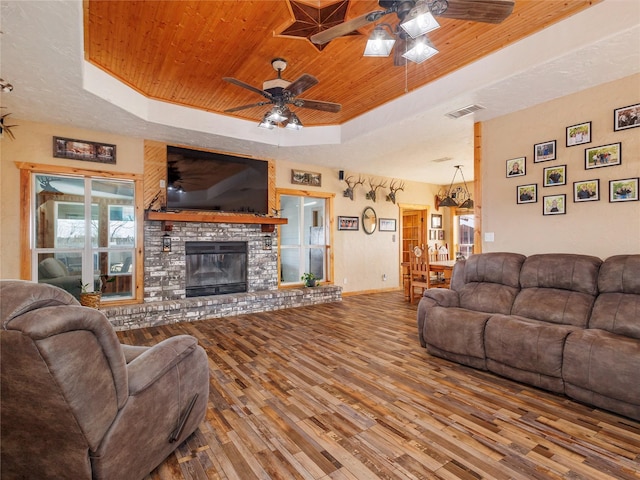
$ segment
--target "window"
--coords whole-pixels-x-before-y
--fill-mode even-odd
[[[456,216],[455,229],[455,237],[457,240],[457,247],[456,254],[461,253],[466,259],[473,253],[474,247],[474,222],[475,218],[473,214],[461,215]]]
[[[281,216],[288,219],[288,223],[279,227],[280,235],[280,285],[287,285],[300,284],[302,273],[312,272],[319,281],[330,281],[328,254],[331,237],[327,221],[328,213],[331,209],[331,199],[326,196],[313,196],[289,194],[281,194],[278,199]]]
[[[135,182],[131,180],[110,179],[59,174],[32,173],[32,221],[31,278],[42,283],[49,283],[65,289],[77,297],[83,285],[89,290],[103,291],[103,301],[135,298],[135,257],[137,238],[137,223],[135,217]]]

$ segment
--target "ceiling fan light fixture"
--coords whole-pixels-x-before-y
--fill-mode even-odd
[[[258,126],[261,128],[269,129],[270,130],[276,127],[276,122],[271,120],[269,117],[271,112],[267,112],[261,121]]]
[[[301,130],[303,127],[303,125],[295,113],[292,112],[289,117],[288,121],[285,127],[286,129],[293,130]]]
[[[387,57],[389,56],[396,41],[382,25],[377,25],[371,33],[368,39],[363,56],[368,57]]]
[[[406,16],[406,20],[400,24],[401,28],[413,38],[416,38],[440,27],[439,24],[431,12],[429,7],[426,1],[418,1],[414,7],[409,12]]]
[[[431,43],[426,37],[422,37],[413,41],[413,42],[408,43],[409,47],[402,57],[419,64],[436,54],[439,53],[437,49],[435,49]]]
[[[274,106],[271,111],[267,113],[269,120],[276,123],[280,123],[288,119],[289,113],[287,107]]]

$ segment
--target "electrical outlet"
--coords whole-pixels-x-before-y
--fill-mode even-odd
[[[382,280],[385,281],[387,280],[387,278],[386,274],[383,274],[382,276]]]
[[[165,180],[163,179],[161,179],[159,183],[159,188],[165,188]]]
[[[347,278],[345,277],[343,281],[343,285],[344,283],[346,286],[347,282]]]

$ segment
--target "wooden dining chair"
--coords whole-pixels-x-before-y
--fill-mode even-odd
[[[430,272],[428,256],[421,248],[416,246],[410,253],[410,267],[409,290],[409,295],[410,303],[413,304],[415,299],[419,299],[422,297],[424,290],[430,288]]]

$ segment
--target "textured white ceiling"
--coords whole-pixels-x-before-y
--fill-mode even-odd
[[[304,163],[355,172],[439,184],[449,184],[456,164],[463,165],[466,179],[473,179],[473,124],[636,73],[640,71],[640,0],[607,0],[454,73],[340,126],[306,128],[299,132],[258,129],[255,123],[146,99],[83,60],[82,1],[1,1],[0,76],[14,85],[14,91],[1,96],[1,104],[14,118],[69,125],[144,138]],[[448,112],[473,103],[484,105],[485,109],[456,121],[444,116]]]

